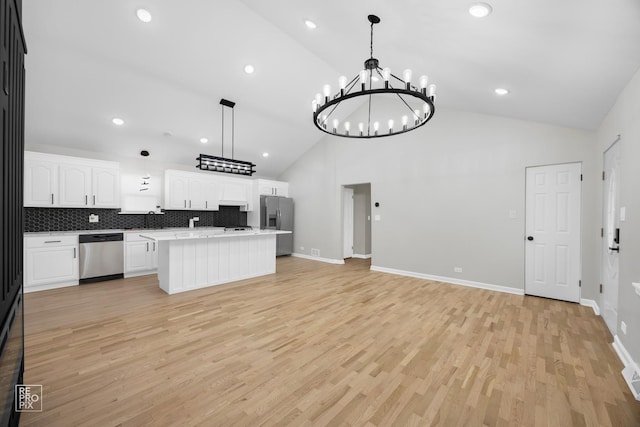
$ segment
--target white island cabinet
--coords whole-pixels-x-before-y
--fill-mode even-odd
[[[276,234],[291,233],[287,231],[262,230],[226,233],[220,230],[205,231],[144,233],[140,235],[158,243],[158,275],[160,288],[169,294],[177,293],[275,273],[276,269]]]

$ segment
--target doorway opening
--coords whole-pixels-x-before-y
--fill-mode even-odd
[[[351,258],[370,259],[372,255],[371,234],[371,183],[345,185],[342,187],[343,213],[342,229],[343,233],[343,258],[347,259]]]

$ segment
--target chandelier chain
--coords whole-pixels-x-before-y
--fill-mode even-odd
[[[370,58],[373,58],[373,28],[374,24],[375,23],[371,22],[371,26],[370,43]]]

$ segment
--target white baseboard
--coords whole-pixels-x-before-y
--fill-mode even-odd
[[[483,289],[518,295],[524,295],[524,290],[497,285],[483,283],[481,282],[470,281],[456,278],[445,277],[407,271],[375,266],[371,265],[370,269],[376,271],[423,279],[448,283],[458,285]]]
[[[308,255],[304,254],[296,253],[292,253],[291,256],[305,259],[323,262],[333,264],[337,264],[339,265],[344,264],[344,260],[340,260],[325,258]]]
[[[637,364],[633,359],[624,346],[616,334],[612,345],[622,363],[623,363],[624,367],[622,371],[622,375],[630,389],[636,400],[640,400],[640,380],[638,376],[640,375],[640,369]]]
[[[370,259],[372,255],[370,254],[353,254],[352,256],[353,258],[364,259]]]
[[[591,307],[596,315],[599,316],[600,314],[600,310],[598,305],[596,301],[595,300],[587,299],[582,299],[581,297],[580,301],[580,305]]]

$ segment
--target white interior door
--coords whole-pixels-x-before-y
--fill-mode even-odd
[[[604,154],[603,209],[603,228],[601,268],[602,290],[601,301],[602,315],[610,331],[615,335],[617,331],[617,316],[619,276],[619,253],[618,246],[620,241],[619,236],[620,204],[619,199],[620,167],[620,142],[615,142]]]
[[[525,252],[525,294],[575,302],[580,302],[580,276],[581,256],[580,252],[581,192],[581,163],[570,163],[566,164],[526,168],[526,229]]]
[[[345,187],[343,190],[343,239],[344,243],[343,256],[345,258],[353,258],[354,230],[354,189]]]

